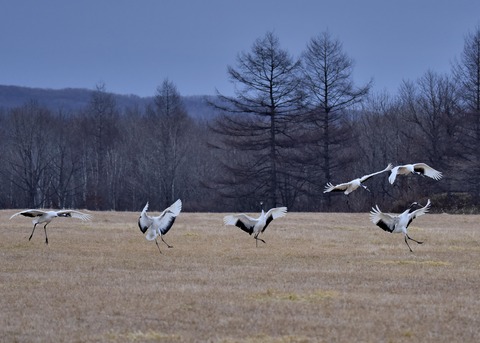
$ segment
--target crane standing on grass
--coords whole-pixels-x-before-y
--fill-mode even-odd
[[[250,235],[254,234],[254,237],[256,241],[256,245],[258,248],[258,240],[263,241],[261,242],[266,243],[262,238],[258,238],[259,234],[265,231],[265,230],[272,220],[285,216],[287,212],[287,207],[279,207],[271,209],[265,213],[263,207],[263,202],[261,202],[261,215],[257,218],[253,218],[245,214],[240,214],[228,215],[224,217],[224,221],[225,225],[233,225],[238,227]]]
[[[47,211],[36,209],[30,209],[13,214],[10,218],[11,219],[18,215],[22,215],[28,217],[33,217],[32,223],[34,224],[32,232],[29,238],[29,242],[30,241],[34,233],[36,226],[39,224],[45,223],[44,228],[46,241],[44,242],[48,245],[48,238],[46,228],[49,223],[56,217],[71,217],[80,219],[86,221],[91,219],[91,215],[82,213],[82,212],[71,210]]]

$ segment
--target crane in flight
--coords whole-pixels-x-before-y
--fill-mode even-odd
[[[390,170],[393,168],[393,164],[388,164],[386,168],[380,171],[375,172],[352,180],[348,182],[334,185],[330,182],[326,184],[325,188],[324,193],[333,192],[343,192],[347,195],[349,194],[358,188],[362,187],[367,190],[369,189],[362,183],[374,176]]]
[[[397,175],[419,174],[420,175],[429,177],[435,180],[440,180],[442,177],[442,173],[436,170],[428,165],[424,163],[414,163],[412,164],[400,165],[395,167],[391,169],[391,174],[390,172],[389,180],[390,184],[393,184],[395,180]]]

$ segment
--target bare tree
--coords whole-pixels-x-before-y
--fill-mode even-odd
[[[310,163],[321,170],[321,175],[311,175],[311,180],[318,180],[317,186],[331,180],[334,171],[347,162],[342,157],[349,158],[349,154],[345,154],[344,150],[351,135],[345,117],[348,109],[362,101],[369,91],[371,83],[360,87],[355,86],[353,80],[353,70],[354,62],[343,50],[341,42],[337,39],[332,38],[327,31],[311,39],[303,54],[303,69],[304,89],[307,94],[309,111],[308,122],[309,133],[307,142],[311,147]],[[328,207],[330,204],[330,197],[327,195]]]
[[[464,48],[459,60],[456,60],[453,65],[453,73],[456,81],[459,86],[459,92],[464,110],[464,118],[460,121],[465,124],[463,127],[464,148],[467,156],[467,160],[463,165],[463,170],[468,176],[463,180],[470,185],[471,193],[475,199],[477,206],[480,202],[480,151],[478,148],[480,145],[480,25],[472,32],[467,34],[464,41]]]
[[[188,181],[184,179],[190,176],[187,163],[189,154],[192,150],[193,145],[189,136],[192,134],[193,122],[186,111],[181,96],[173,82],[165,79],[160,87],[158,87],[154,99],[154,106],[150,110],[148,115],[150,127],[148,128],[149,136],[151,140],[149,144],[152,151],[150,163],[154,173],[153,177],[158,183],[153,187],[154,194],[162,194],[157,200],[152,199],[152,201],[159,201],[158,205],[162,207],[166,207],[178,198],[182,193],[181,181]]]
[[[10,145],[7,156],[9,179],[23,194],[24,201],[18,201],[32,207],[44,206],[48,191],[51,175],[49,171],[53,158],[49,143],[53,133],[53,119],[49,111],[39,106],[35,102],[31,102],[20,108],[16,108],[12,110],[10,118],[11,122],[10,127]],[[17,195],[17,199],[23,198]]]
[[[458,140],[460,129],[458,92],[455,83],[446,75],[440,75],[428,70],[416,83],[404,81],[400,89],[401,115],[404,120],[403,139],[402,145],[407,150],[403,156],[405,160],[414,161],[424,161],[443,171],[446,177],[444,181],[439,185],[435,182],[435,190],[442,189],[449,192],[457,175],[447,173],[449,168],[454,166],[454,162],[462,157],[462,152],[459,148]],[[418,190],[423,190],[423,194],[432,189],[425,185],[426,181],[422,180],[424,187],[414,187]],[[406,188],[403,193],[411,193],[412,187],[407,192]],[[399,180],[397,187],[401,187],[402,180]],[[416,180],[409,180],[411,185]]]
[[[477,27],[475,31],[466,35],[465,39],[463,52],[460,57],[460,61],[456,60],[453,65],[453,72],[456,80],[459,84],[462,99],[469,112],[473,112],[476,116],[476,120],[480,122],[480,95],[480,27]]]
[[[259,199],[264,199],[273,207],[281,202],[285,205],[290,206],[285,201],[293,202],[292,198],[281,197],[287,193],[285,188],[294,184],[284,181],[292,175],[285,161],[286,155],[294,140],[291,136],[291,124],[297,114],[301,98],[299,73],[300,61],[296,60],[280,47],[279,39],[271,32],[267,32],[265,36],[255,41],[250,52],[242,52],[237,57],[237,67],[228,67],[229,78],[236,88],[234,98],[218,94],[219,101],[215,105],[226,113],[216,121],[212,128],[221,138],[222,144],[215,144],[217,148],[229,151],[228,157],[223,162],[225,173],[223,180],[215,180],[225,186],[225,195],[257,204]]]
[[[13,202],[11,196],[12,192],[9,191],[9,186],[11,183],[9,180],[9,174],[7,166],[7,159],[6,159],[9,149],[8,150],[9,141],[7,133],[8,131],[7,111],[3,108],[0,108],[0,208],[9,208]]]
[[[352,166],[358,170],[359,174],[370,170],[377,165],[379,168],[395,161],[401,147],[405,145],[402,140],[403,134],[401,130],[404,124],[404,120],[399,115],[399,102],[387,93],[382,91],[382,93],[370,95],[362,104],[360,114],[356,119],[354,125],[358,139],[355,148],[357,154],[363,157]],[[356,195],[362,199],[356,210],[369,210],[371,207],[370,197],[374,195],[375,203],[380,205],[388,200],[389,204],[394,198],[391,185],[388,182],[387,177],[379,177],[368,180],[368,187],[371,192],[364,192]]]
[[[77,202],[77,198],[81,193],[81,185],[77,180],[81,172],[80,163],[80,150],[76,144],[80,133],[73,116],[69,116],[66,114],[60,113],[55,116],[54,124],[52,129],[55,129],[50,141],[51,147],[51,152],[54,156],[50,167],[51,173],[51,188],[48,201],[51,207],[59,208],[74,207],[78,205],[84,205]]]
[[[107,92],[104,84],[99,84],[93,93],[88,108],[84,128],[84,135],[86,147],[83,160],[85,165],[88,177],[85,183],[87,196],[95,209],[107,209],[114,208],[114,202],[112,189],[115,181],[108,173],[109,168],[108,164],[116,159],[109,159],[108,157],[115,148],[115,143],[118,136],[118,129],[117,124],[119,116],[115,100],[112,94]]]
[[[152,164],[152,142],[151,133],[154,128],[149,120],[146,119],[144,110],[137,107],[129,108],[122,118],[122,123],[120,130],[121,144],[116,146],[120,149],[119,153],[123,156],[124,164],[122,174],[122,198],[119,207],[125,209],[130,209],[139,210],[140,206],[144,206],[145,201],[155,201],[150,197],[153,188],[156,184],[157,180],[153,180],[151,176],[158,167]]]

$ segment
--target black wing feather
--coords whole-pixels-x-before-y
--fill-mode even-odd
[[[236,224],[234,225],[238,227],[249,234],[250,236],[253,232],[253,226],[251,227],[247,227],[241,220],[237,220]]]
[[[138,225],[142,233],[145,233],[147,231],[148,227],[144,226],[146,227],[142,227],[141,222],[141,216],[140,218],[139,216]]]
[[[271,215],[266,218],[266,223],[261,232],[264,232],[271,221],[273,221],[273,215]]]
[[[414,166],[414,171],[422,174],[423,176],[425,173],[425,168],[422,166]]]
[[[385,231],[392,233],[393,232],[393,228],[391,228],[383,221],[381,220],[376,223],[377,227],[378,226]]]
[[[27,217],[33,217],[40,216],[43,214],[33,214],[29,212],[24,212],[20,213],[20,214]]]
[[[170,229],[173,225],[175,221],[176,217],[172,216],[170,220],[167,224],[165,228],[161,230],[162,235],[165,235]]]
[[[409,222],[407,223],[406,228],[408,228],[408,227],[413,220],[415,218],[410,218]]]

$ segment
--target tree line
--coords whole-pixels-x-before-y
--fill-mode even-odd
[[[205,119],[194,118],[186,111],[180,93],[173,82],[167,79],[158,87],[151,103],[145,108],[120,108],[102,83],[94,91],[87,107],[82,110],[66,113],[45,108],[32,101],[22,106],[0,110],[0,208],[48,207],[59,208],[71,207],[98,210],[139,210],[148,200],[152,209],[162,209],[181,197],[186,211],[257,211],[261,200],[268,206],[286,206],[295,211],[366,211],[376,203],[393,210],[403,208],[408,202],[432,200],[434,211],[474,212],[480,205],[480,27],[464,37],[464,48],[454,62],[450,74],[441,74],[429,69],[417,79],[403,81],[395,95],[387,93],[371,94],[371,82],[358,86],[353,81],[354,62],[343,49],[342,43],[327,31],[309,40],[301,56],[295,57],[281,47],[279,38],[270,31],[256,40],[250,51],[238,53],[236,65],[228,67],[227,76],[235,87],[234,97],[218,94],[209,100],[213,115]],[[367,180],[369,191],[358,190],[350,195],[323,193],[326,182],[339,183],[385,168],[388,163],[401,164],[424,161],[445,174],[441,182],[416,176],[399,178],[392,186],[387,181],[388,173]]]

